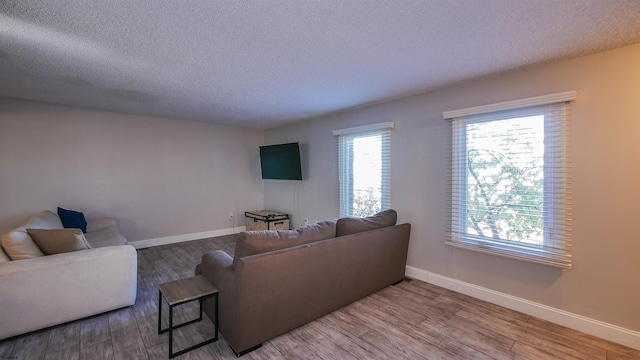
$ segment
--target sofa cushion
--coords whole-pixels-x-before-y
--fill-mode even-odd
[[[397,221],[397,215],[396,211],[392,209],[386,210],[365,218],[361,218],[347,217],[339,219],[336,224],[336,236],[342,236],[360,232],[367,231],[389,226],[395,225]]]
[[[83,213],[81,212],[66,209],[58,207],[57,212],[64,227],[65,228],[76,228],[81,229],[83,233],[87,233],[87,222]]]
[[[241,232],[236,243],[235,254],[232,266],[234,269],[239,259],[243,257],[272,251],[335,237],[336,231],[336,224],[331,221],[324,221],[293,230],[284,231],[266,230],[257,231]]]
[[[29,219],[23,224],[19,227],[26,231],[27,228],[42,229],[64,229],[63,225],[58,215],[48,210],[46,210],[41,212],[37,215]]]
[[[54,229],[50,230],[40,229],[26,229],[31,238],[44,254],[49,255],[88,249],[91,248],[80,229]]]
[[[18,228],[3,235],[1,241],[3,249],[12,260],[21,260],[44,256],[44,254],[33,241],[24,228]]]
[[[127,244],[127,240],[120,232],[115,222],[110,226],[86,233],[84,235],[88,243],[94,248],[99,247],[122,245]],[[91,221],[89,219],[89,224]]]

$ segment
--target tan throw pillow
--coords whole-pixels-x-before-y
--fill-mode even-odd
[[[12,260],[21,260],[44,256],[43,252],[38,247],[31,238],[24,228],[18,228],[3,235],[1,241],[3,249]]]
[[[397,214],[395,210],[389,209],[365,218],[356,218],[348,217],[339,219],[336,224],[336,236],[338,237],[355,233],[362,232],[395,225],[397,221]]]
[[[277,231],[273,230],[269,230],[242,232],[237,240],[232,268],[235,269],[238,259],[246,256],[258,254],[290,247],[335,237],[336,230],[335,223],[331,221],[324,221],[293,230],[281,230]]]
[[[45,254],[50,255],[81,250],[89,249],[90,247],[80,229],[56,229],[52,230],[36,229],[27,229],[27,231],[35,243]]]

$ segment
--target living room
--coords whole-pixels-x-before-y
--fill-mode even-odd
[[[634,205],[640,201],[640,166],[633,155],[640,152],[640,107],[637,99],[640,92],[640,44],[634,44],[556,62],[537,64],[463,81],[412,95],[267,128],[201,122],[182,119],[67,106],[6,96],[0,99],[0,234],[40,211],[60,207],[81,210],[89,217],[116,216],[121,231],[131,244],[140,248],[231,234],[243,230],[245,211],[268,208],[290,213],[294,226],[301,226],[305,217],[312,222],[337,219],[337,178],[334,130],[393,121],[391,169],[391,207],[398,211],[398,221],[412,224],[406,276],[457,291],[640,350],[640,314],[636,308],[640,293],[635,276],[638,272],[637,212]],[[573,245],[573,267],[569,270],[451,247],[444,242],[450,205],[447,193],[450,182],[451,141],[442,112],[562,92],[576,90],[577,98],[571,104],[570,124]],[[260,174],[259,145],[300,142],[303,181],[262,180]]]

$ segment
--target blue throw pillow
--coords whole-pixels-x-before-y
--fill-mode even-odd
[[[81,229],[83,233],[87,233],[87,222],[83,213],[71,210],[69,210],[58,207],[57,212],[64,227],[65,228],[77,228]]]

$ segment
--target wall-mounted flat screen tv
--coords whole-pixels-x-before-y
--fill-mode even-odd
[[[263,146],[260,147],[260,159],[261,163],[262,179],[295,180],[302,180],[302,176],[299,145],[298,143],[283,144]]]

